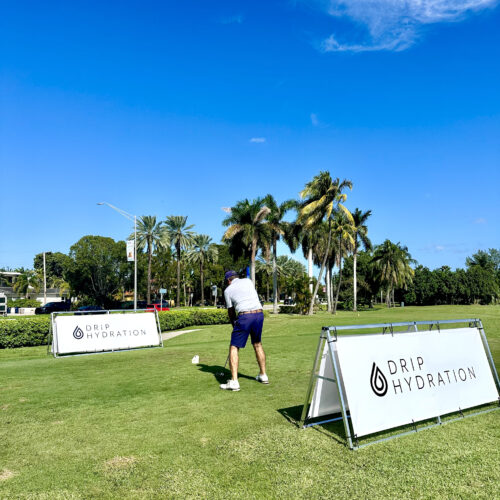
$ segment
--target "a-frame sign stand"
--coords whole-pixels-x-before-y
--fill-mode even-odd
[[[414,422],[408,422],[408,425],[413,425],[413,430],[400,432],[387,437],[374,440],[360,445],[358,439],[351,426],[349,410],[336,349],[339,331],[354,330],[377,329],[379,333],[393,335],[399,333],[435,330],[440,331],[440,325],[450,324],[465,323],[471,328],[477,328],[480,334],[485,353],[498,391],[500,392],[500,381],[486,337],[481,320],[477,319],[462,319],[456,320],[408,322],[362,325],[351,325],[323,327],[318,342],[313,366],[299,425],[303,429],[314,426],[342,420],[344,425],[346,441],[352,451],[366,446],[455,421],[500,409],[500,397],[498,407],[485,409],[470,413],[464,414],[459,407],[456,411],[460,416],[456,418],[449,418],[442,420],[443,415],[436,415],[434,423],[420,427]],[[329,400],[326,405],[322,400],[326,394]],[[329,418],[317,421],[321,416]],[[419,330],[418,326],[427,327]]]
[[[336,327],[323,327],[319,340],[307,393],[306,397],[306,401],[303,407],[300,423],[300,427],[305,428],[316,425],[337,421],[342,419],[344,424],[346,438],[349,448],[353,448],[351,433],[342,385],[339,375],[340,371],[337,362],[333,347],[333,343],[337,341],[337,334]],[[340,404],[340,409],[341,417],[336,417],[312,423],[306,423],[307,415],[311,401],[313,390],[316,390],[316,383],[318,380],[331,384],[335,384],[338,395],[338,401]],[[324,375],[327,366],[333,367],[333,378]],[[333,338],[331,334],[331,328],[333,328]],[[319,369],[323,366],[323,370]]]

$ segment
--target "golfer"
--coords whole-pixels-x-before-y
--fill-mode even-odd
[[[253,283],[250,279],[240,279],[235,271],[228,271],[224,274],[228,284],[224,294],[230,320],[233,327],[229,352],[229,361],[232,378],[225,384],[221,384],[220,388],[224,390],[239,391],[240,387],[238,380],[239,348],[245,348],[249,335],[253,345],[260,371],[255,380],[267,385],[269,381],[266,371],[266,359],[261,340],[264,317],[263,310]]]

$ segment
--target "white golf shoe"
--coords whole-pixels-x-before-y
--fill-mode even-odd
[[[236,391],[240,391],[240,386],[238,381],[235,381],[231,379],[229,379],[226,384],[220,384],[220,388],[224,390]]]
[[[269,380],[267,374],[262,375],[258,374],[256,378],[257,381],[263,384],[269,384]]]

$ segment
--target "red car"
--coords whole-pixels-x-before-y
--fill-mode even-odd
[[[160,312],[161,311],[168,311],[170,310],[169,306],[168,308],[165,302],[163,305],[163,307],[161,303],[154,303],[152,304],[148,304],[146,307],[146,311],[151,312],[156,311]]]

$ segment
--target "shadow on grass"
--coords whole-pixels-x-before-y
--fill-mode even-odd
[[[327,423],[313,426],[310,428],[331,438],[340,444],[346,446],[345,433],[342,421]],[[303,408],[303,405],[294,406],[280,409],[277,410],[286,420],[297,428],[302,429],[300,425],[300,420]]]
[[[299,428],[300,426],[300,421],[303,405],[299,405],[291,407],[276,410],[290,423],[294,425]]]
[[[215,365],[197,364],[199,371],[212,374],[217,381],[218,382],[226,382],[231,376],[230,370],[220,365]],[[243,375],[240,373],[238,373],[238,377],[253,380],[256,378],[247,375]]]

